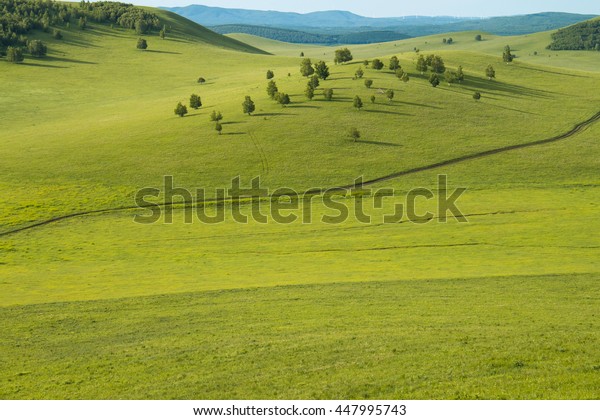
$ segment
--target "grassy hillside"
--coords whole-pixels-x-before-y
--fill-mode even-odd
[[[171,26],[166,39],[148,35],[149,50],[137,51],[134,31],[92,24],[85,30],[64,28],[62,41],[40,32],[34,34],[48,44],[48,56],[15,65],[0,59],[0,79],[5,93],[0,97],[2,168],[0,175],[0,367],[0,398],[524,398],[594,398],[600,346],[595,303],[598,298],[598,242],[600,190],[598,177],[600,125],[592,123],[566,137],[558,137],[600,112],[600,77],[595,61],[583,52],[541,53],[551,34],[504,38],[486,35],[480,43],[472,32],[451,34],[456,44],[444,45],[440,36],[351,48],[356,61],[345,65],[332,64],[334,48],[298,46],[247,37],[230,40],[166,12],[155,12]],[[427,223],[361,223],[353,218],[335,226],[320,220],[331,212],[318,197],[308,207],[314,214],[313,224],[236,223],[229,214],[221,225],[184,224],[185,208],[175,206],[174,223],[135,224],[132,217],[148,210],[109,210],[133,205],[138,188],[162,186],[164,175],[173,175],[177,188],[226,188],[237,175],[245,185],[260,174],[264,186],[303,189],[349,185],[360,175],[368,180],[447,162],[373,185],[396,189],[379,210],[369,198],[362,203],[377,216],[405,203],[409,190],[424,186],[438,192],[437,175],[447,174],[450,188],[468,187],[459,204],[469,222],[431,220]],[[465,82],[433,88],[415,69],[415,46],[424,54],[441,54],[450,70],[463,65]],[[311,102],[303,96],[307,81],[299,73],[301,52],[315,61],[327,60],[331,71]],[[365,69],[365,77],[375,81],[371,90],[353,76],[364,59],[380,58],[386,63],[396,54],[411,80],[404,84],[390,70]],[[266,70],[273,70],[279,89],[291,95],[292,104],[282,108],[267,97]],[[202,96],[203,107],[181,119],[172,112],[178,102],[187,103],[192,92]],[[6,232],[72,213],[84,214],[12,234]],[[218,135],[208,115],[213,111],[223,112],[223,135]],[[244,115],[241,105],[246,95],[252,96],[257,108],[253,116]],[[502,48],[509,43],[518,58],[510,65],[502,63]],[[421,200],[418,213],[437,212],[436,202]],[[353,143],[347,136],[351,126],[361,130],[362,140]],[[496,68],[496,81],[484,77],[489,63]],[[334,101],[325,101],[322,88],[334,88]],[[366,104],[360,112],[351,105],[357,94]],[[380,92],[396,91],[391,102]]]

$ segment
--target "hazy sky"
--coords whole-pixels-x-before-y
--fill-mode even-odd
[[[303,0],[298,1],[282,0],[254,0],[250,1],[234,0],[130,0],[126,1],[141,5],[174,7],[195,4],[232,8],[289,11],[303,13],[324,10],[347,10],[364,16],[377,17],[391,17],[413,15],[435,16],[437,15],[478,17],[483,16],[501,16],[549,11],[580,13],[585,14],[600,14],[600,1],[596,0],[509,0],[493,1],[471,0],[410,0]]]

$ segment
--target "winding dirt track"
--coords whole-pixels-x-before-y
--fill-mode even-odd
[[[394,173],[381,177],[363,182],[362,186],[368,186],[382,182],[395,179],[412,174],[448,166],[468,161],[491,156],[511,151],[552,143],[567,139],[576,135],[600,120],[600,111],[590,118],[578,124],[571,130],[563,134],[547,139],[516,145],[509,146],[476,153],[428,165],[410,169]],[[173,203],[153,204],[142,206],[128,206],[113,208],[80,212],[57,217],[38,222],[27,226],[0,233],[0,237],[4,237],[10,235],[34,229],[61,221],[78,217],[146,208],[160,207],[164,208],[174,206],[198,204],[195,202],[171,202]],[[353,189],[356,185],[352,184],[350,185],[307,191],[299,196],[317,195],[321,194],[325,191],[336,191]],[[232,199],[224,199],[218,200],[214,199],[204,201],[207,203],[219,203],[232,201]]]

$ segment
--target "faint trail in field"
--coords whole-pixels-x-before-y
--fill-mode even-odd
[[[269,163],[266,155],[261,145],[251,132],[247,132],[256,149],[259,155],[261,161],[262,171],[264,174],[268,174],[270,170],[269,167]]]
[[[504,147],[476,153],[428,165],[393,173],[385,176],[363,182],[360,186],[368,186],[413,174],[491,156],[511,151],[557,142],[574,136],[600,120],[600,111],[590,118],[578,124],[568,132],[548,139]],[[0,238],[10,235],[30,230],[58,222],[78,217],[146,208],[162,208],[200,204],[192,200],[192,202],[177,202],[157,204],[152,204],[144,206],[128,206],[79,212],[57,217],[19,228],[0,233]],[[354,184],[338,187],[309,190],[298,196],[319,195],[327,191],[351,190],[357,186]],[[268,172],[268,161],[261,147],[249,132],[251,138],[261,157],[263,170]],[[216,199],[203,201],[203,203],[213,203],[217,204],[241,200],[241,198],[220,200]]]

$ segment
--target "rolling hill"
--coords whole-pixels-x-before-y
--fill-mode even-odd
[[[156,31],[141,35],[134,29],[90,21],[83,30],[76,19],[26,34],[48,46],[45,58],[27,53],[19,65],[0,58],[0,151],[0,367],[0,399],[596,399],[600,352],[599,279],[600,182],[598,175],[600,148],[600,75],[595,51],[544,51],[552,32],[506,37],[485,34],[478,42],[474,32],[451,33],[379,44],[350,46],[355,60],[340,66],[333,63],[335,47],[291,44],[245,35],[224,37],[168,11],[152,10],[167,30],[163,40]],[[429,73],[417,72],[415,47],[423,55],[440,55],[450,71],[464,70],[464,81],[431,86]],[[259,175],[262,188],[299,192],[303,199],[218,197],[238,179],[245,188]],[[307,78],[300,75],[301,52],[314,63],[323,60],[331,72],[307,98]],[[367,190],[344,196],[318,195],[315,188],[341,193],[359,178],[386,194],[379,203]],[[440,204],[459,188],[467,189],[456,203],[464,217],[447,217]],[[291,103],[283,106],[267,96],[267,70],[280,91],[289,95]],[[181,118],[173,113],[177,104],[189,105],[192,93],[201,96],[202,106]],[[298,219],[281,223],[270,216],[290,205],[298,205]],[[411,78],[406,83],[387,67],[394,55]],[[330,198],[348,210],[348,217],[332,223],[338,212],[327,205]],[[235,211],[268,215],[266,224],[257,216],[242,223]],[[502,48],[513,46],[515,62],[503,63]],[[257,108],[248,116],[241,106],[250,95]],[[147,208],[135,205],[140,191],[149,192]],[[220,223],[203,223],[199,215],[218,216],[223,211]],[[161,210],[154,223],[140,223],[140,217]],[[387,66],[380,71],[364,64],[377,58]],[[222,114],[221,133],[210,116],[213,112]],[[136,49],[139,37],[147,39],[148,50]],[[495,81],[485,76],[489,64],[496,69]],[[348,132],[355,127],[362,137],[352,142]],[[361,210],[373,216],[369,224],[359,217]],[[441,37],[453,37],[454,44],[443,44]],[[356,97],[362,98],[363,108],[355,109]],[[333,88],[331,101],[323,93]]]

